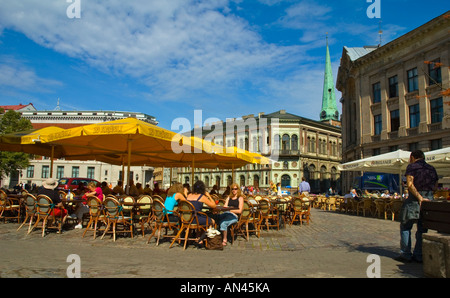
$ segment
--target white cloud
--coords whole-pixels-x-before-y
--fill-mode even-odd
[[[36,72],[25,64],[24,62],[14,59],[14,57],[4,55],[0,57],[0,88],[16,88],[22,90],[38,90],[41,92],[48,92],[51,88],[62,85],[62,83],[56,80],[43,78],[36,74]]]
[[[48,1],[35,1],[31,0],[9,1],[1,1],[0,26],[10,28],[22,32],[39,44],[69,56],[81,59],[104,72],[133,77],[149,86],[149,93],[156,95],[161,99],[174,99],[187,92],[199,91],[206,92],[226,91],[241,81],[251,80],[253,76],[282,64],[291,49],[266,44],[249,26],[247,22],[233,15],[225,15],[220,12],[227,7],[228,1],[211,0],[202,2],[181,0],[161,1],[132,1],[81,1],[81,19],[70,19],[66,17],[67,2],[58,0]]]

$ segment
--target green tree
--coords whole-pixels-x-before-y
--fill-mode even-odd
[[[25,153],[17,152],[0,151],[0,178],[3,178],[5,176],[9,176],[16,171],[24,169],[29,165],[29,161],[30,155]],[[0,109],[0,135],[8,134],[19,131],[29,130],[33,128],[31,122],[27,119],[22,118],[20,113],[10,110],[5,113],[3,109]]]

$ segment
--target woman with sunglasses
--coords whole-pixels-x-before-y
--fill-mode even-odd
[[[219,229],[223,234],[223,246],[227,245],[227,230],[229,226],[237,222],[241,213],[243,209],[244,199],[242,195],[241,190],[237,184],[233,183],[230,188],[231,188],[231,194],[227,198],[224,205],[226,207],[234,207],[236,208],[218,215],[218,219],[219,225]]]

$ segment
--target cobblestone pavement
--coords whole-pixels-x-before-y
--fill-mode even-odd
[[[178,244],[169,249],[169,242],[165,241],[156,246],[154,239],[147,245],[147,237],[119,237],[115,243],[109,237],[93,239],[91,233],[82,238],[83,230],[69,230],[60,235],[52,232],[42,239],[40,231],[36,230],[31,235],[26,235],[26,226],[17,232],[18,223],[0,223],[0,250],[2,254],[2,261],[0,265],[0,277],[67,277],[67,267],[72,263],[66,261],[69,255],[76,254],[80,257],[81,276],[89,278],[94,277],[197,277],[280,278],[290,278],[367,277],[367,269],[374,262],[367,259],[370,254],[377,254],[380,258],[380,274],[384,278],[424,277],[421,264],[413,263],[404,264],[392,259],[398,255],[399,239],[399,223],[377,218],[351,215],[343,213],[313,209],[310,224],[288,226],[280,230],[262,231],[260,239],[252,234],[248,242],[240,236],[233,245],[229,244],[221,251],[209,251],[198,249],[191,245],[185,250]]]

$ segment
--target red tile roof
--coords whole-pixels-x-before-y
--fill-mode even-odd
[[[2,108],[6,111],[10,110],[14,110],[15,111],[20,110],[30,105],[32,106],[34,104],[30,103],[25,105],[24,104],[14,105],[4,105],[0,106],[0,108]]]

